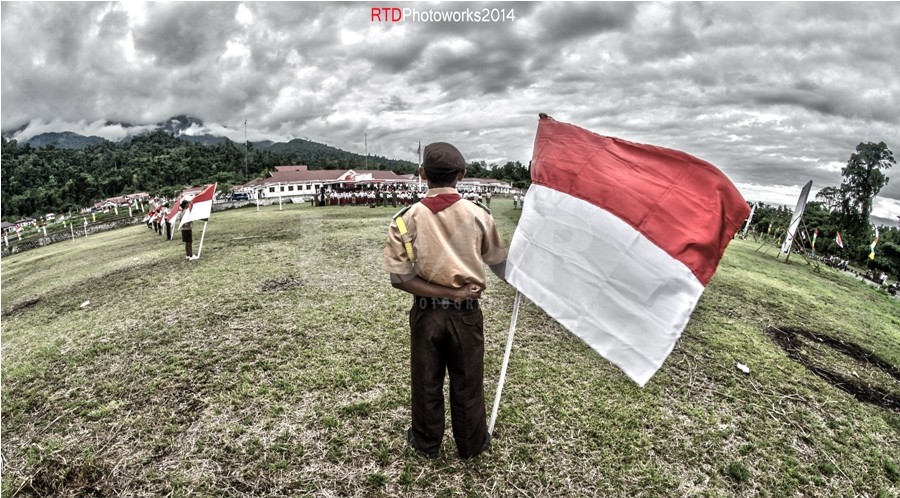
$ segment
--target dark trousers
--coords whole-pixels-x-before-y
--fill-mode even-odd
[[[484,347],[483,316],[476,300],[456,305],[438,300],[417,297],[410,313],[411,345],[412,431],[419,448],[427,452],[436,452],[442,441],[445,426],[443,388],[445,371],[449,373],[451,420],[453,434],[460,457],[469,458],[481,451],[487,436],[486,415],[483,382]]]

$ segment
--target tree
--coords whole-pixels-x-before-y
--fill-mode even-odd
[[[840,210],[842,198],[841,192],[839,188],[833,186],[829,186],[821,189],[816,196],[816,199],[820,199],[825,207],[830,211]]]
[[[842,205],[845,209],[843,213],[843,230],[855,240],[856,245],[865,239],[869,231],[869,222],[874,198],[887,183],[889,179],[883,172],[896,162],[891,151],[884,142],[872,143],[860,143],[856,146],[856,152],[851,155],[846,167],[842,168],[843,181],[840,188],[843,199]]]

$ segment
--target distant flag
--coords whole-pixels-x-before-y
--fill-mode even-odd
[[[844,248],[843,242],[839,232],[836,232],[836,236],[835,240],[838,246],[842,249]]]
[[[156,212],[156,209],[151,209],[153,210],[149,210],[143,219],[143,222],[146,222],[151,221]]]
[[[807,231],[804,229],[801,233],[802,240],[807,241],[805,240],[809,240]]]
[[[815,254],[815,243],[817,238],[818,232],[818,228],[816,228],[815,230],[814,228],[814,233],[811,242],[811,246],[812,250],[811,251],[811,255],[814,256]]]
[[[870,250],[869,259],[874,261],[875,257],[875,247],[879,239],[879,232],[877,227],[875,227],[875,238],[871,244],[870,246]]]
[[[185,210],[180,223],[179,228],[185,223],[203,219],[208,219],[210,216],[212,203],[217,185],[217,182],[207,187],[191,199],[189,206]]]
[[[743,231],[743,236],[746,236],[746,234],[752,221],[755,211],[755,209],[758,204],[759,203],[755,203],[752,207],[749,215],[745,223],[745,225]]]
[[[531,165],[532,182],[509,252],[507,278],[514,287],[604,357],[619,367],[642,387],[666,360],[686,325],[704,289],[712,277],[727,245],[751,211],[748,205],[729,179],[711,164],[679,151],[607,137],[540,115]]]
[[[781,252],[789,255],[793,247],[793,241],[801,220],[812,184],[812,180],[810,180],[802,189],[793,213],[791,219],[786,236],[781,248]]]
[[[182,195],[179,195],[175,202],[166,219],[166,221],[171,223],[179,211],[180,210],[180,206],[182,199]]]

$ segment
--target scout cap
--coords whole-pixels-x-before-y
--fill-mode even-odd
[[[426,177],[430,180],[436,183],[441,184],[453,183],[459,173],[466,171],[466,164],[464,158],[457,148],[448,143],[440,142],[427,145],[424,150],[424,154],[422,166]]]

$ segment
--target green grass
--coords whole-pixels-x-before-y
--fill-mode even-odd
[[[408,449],[403,435],[409,423],[409,296],[391,288],[381,268],[382,246],[392,208],[314,207],[287,204],[214,213],[207,230],[201,260],[186,263],[180,241],[165,241],[142,225],[63,242],[2,258],[2,496],[92,495],[175,496],[899,496],[900,413],[856,400],[789,358],[765,333],[766,326],[801,328],[860,345],[896,367],[900,364],[900,301],[828,268],[816,273],[798,257],[786,264],[745,241],[733,241],[677,346],[661,370],[641,389],[530,303],[524,301],[491,452],[471,462],[459,461],[448,429],[440,458],[427,462]],[[486,334],[486,392],[490,405],[499,373],[515,291],[490,275],[484,302]],[[897,380],[881,371],[804,338],[803,354],[814,364],[862,379],[900,396]],[[494,199],[495,217],[508,242],[518,217],[509,201]],[[736,369],[737,361],[751,367],[749,376]]]

